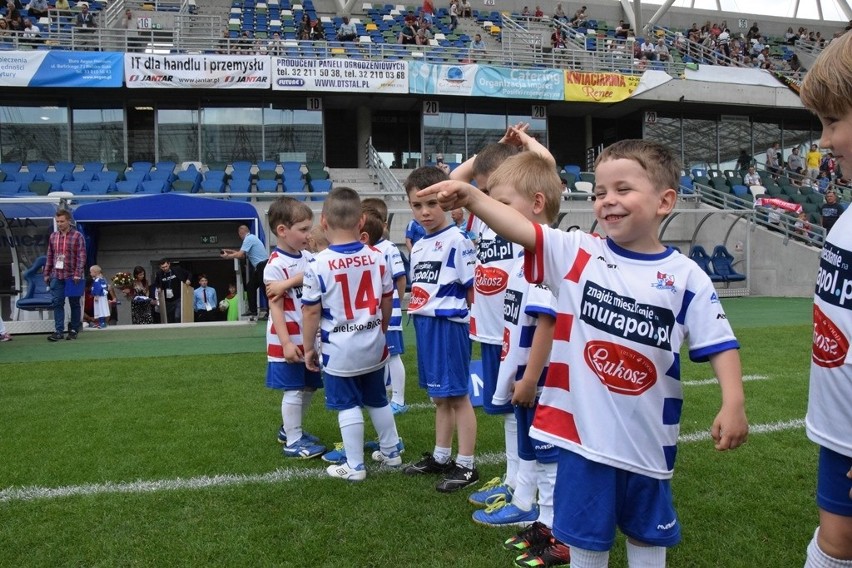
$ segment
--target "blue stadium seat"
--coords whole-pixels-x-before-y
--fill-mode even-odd
[[[139,187],[140,182],[136,179],[129,180],[121,180],[116,182],[116,192],[124,194],[131,194],[136,193]]]
[[[66,176],[66,174],[60,171],[55,172],[46,172],[43,177],[44,177],[44,181],[51,183],[51,191],[61,191],[61,186],[62,182],[71,178]]]
[[[99,161],[92,161],[83,163],[83,171],[90,171],[96,174],[102,171],[104,167],[104,163]]]
[[[225,188],[224,179],[222,178],[217,179],[213,178],[209,178],[202,181],[201,186],[201,191],[209,193],[223,193]]]
[[[278,184],[277,180],[271,179],[259,179],[256,183],[256,187],[259,192],[269,193],[273,193],[278,191]]]
[[[62,182],[62,191],[66,191],[78,195],[82,194],[85,190],[85,182],[78,180],[73,180],[69,181]]]
[[[746,276],[735,271],[733,267],[734,258],[724,245],[717,245],[714,249],[711,259],[713,270],[725,283],[733,282],[744,281]]]
[[[9,197],[17,195],[20,191],[22,186],[20,182],[12,180],[13,181],[6,181],[0,182],[0,195]]]
[[[27,167],[28,172],[35,175],[35,180],[44,180],[43,175],[47,172],[49,165],[46,161],[37,161],[33,162],[28,162]]]
[[[27,290],[23,297],[17,300],[16,305],[19,310],[43,312],[52,308],[52,296],[43,277],[43,271],[46,261],[46,256],[39,256],[33,263],[22,275],[27,285]]]
[[[714,272],[711,263],[711,257],[701,245],[694,245],[689,254],[689,258],[693,260],[710,278],[714,282],[724,281],[722,277]]]
[[[158,194],[164,192],[166,186],[164,180],[148,180],[142,181],[137,189],[137,193],[152,194]]]

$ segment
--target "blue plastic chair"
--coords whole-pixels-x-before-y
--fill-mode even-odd
[[[44,180],[43,175],[47,172],[49,165],[46,161],[37,161],[33,162],[28,162],[27,167],[28,172],[35,175],[35,180]]]
[[[164,180],[145,180],[147,181],[142,181],[137,190],[137,193],[152,194],[159,194],[164,192],[166,186]]]
[[[203,192],[214,193],[223,193],[225,188],[224,179],[217,179],[207,179],[201,182],[201,189]]]
[[[37,311],[41,313],[52,308],[52,296],[43,277],[43,271],[46,261],[46,256],[39,256],[34,262],[22,275],[27,285],[27,290],[23,297],[17,300],[16,305],[19,310],[30,311]]]
[[[711,263],[714,271],[724,282],[733,282],[744,281],[747,277],[743,274],[739,273],[734,270],[733,265],[734,258],[724,245],[717,245],[714,249],[711,258]]]
[[[83,171],[90,171],[96,174],[102,171],[104,167],[104,163],[99,161],[92,161],[83,163]]]
[[[259,192],[270,193],[274,193],[278,191],[278,184],[277,180],[265,179],[259,179],[256,183],[256,187]]]
[[[690,252],[689,257],[691,259],[708,275],[713,282],[719,282],[723,281],[723,277],[715,273],[711,265],[711,257],[701,245],[695,245]]]
[[[78,195],[82,194],[85,190],[85,182],[77,180],[72,180],[70,181],[66,181],[62,183],[62,190]]]
[[[139,187],[140,181],[133,179],[131,180],[123,180],[116,182],[116,192],[123,194],[131,194],[136,193]]]
[[[0,195],[9,196],[16,196],[20,191],[22,186],[21,182],[12,180],[10,181],[6,181],[0,182]]]

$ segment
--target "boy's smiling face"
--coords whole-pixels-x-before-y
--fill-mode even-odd
[[[659,190],[655,188],[647,173],[637,161],[620,158],[607,160],[599,163],[595,171],[594,208],[595,215],[608,237],[621,247],[638,253],[654,253],[661,252],[662,248],[657,235],[660,220],[673,209],[677,194],[675,190],[670,188]]]
[[[836,160],[843,172],[852,171],[852,108],[841,117],[819,115],[823,129],[820,141],[820,147],[828,149],[833,153]]]

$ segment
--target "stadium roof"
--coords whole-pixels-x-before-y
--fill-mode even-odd
[[[787,17],[798,20],[805,19],[820,20],[828,22],[844,22],[852,20],[852,11],[848,0],[674,0],[673,7],[707,10],[717,10],[726,14],[737,13],[745,15],[761,15],[781,17]],[[664,4],[666,0],[641,0],[643,5],[659,5]]]

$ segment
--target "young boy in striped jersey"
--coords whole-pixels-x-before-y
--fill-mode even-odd
[[[279,440],[283,445],[282,452],[284,456],[305,459],[322,455],[326,450],[315,437],[303,431],[303,419],[316,390],[323,387],[320,374],[305,368],[301,306],[302,288],[301,283],[291,286],[269,300],[270,316],[267,325],[267,355],[268,361],[266,387],[284,390],[281,406],[282,426],[279,432]],[[290,197],[280,197],[271,204],[268,213],[270,228],[276,238],[277,246],[272,252],[264,269],[263,278],[265,284],[273,288],[285,280],[298,282],[308,263],[311,255],[304,251],[313,220],[313,213],[307,205]],[[313,336],[306,336],[308,345],[313,345]]]
[[[310,260],[304,278],[302,304],[305,336],[313,337],[321,329],[322,371],[325,384],[327,408],[337,411],[346,459],[343,463],[330,465],[326,472],[331,476],[350,481],[360,481],[366,478],[364,459],[364,420],[362,407],[366,407],[379,438],[380,449],[373,453],[373,459],[391,467],[400,466],[402,462],[397,446],[399,440],[393,415],[386,397],[384,375],[388,352],[384,339],[392,307],[392,280],[383,253],[359,240],[363,219],[359,195],[349,187],[338,187],[332,190],[324,203],[320,221],[330,246]],[[318,350],[311,343],[305,350],[306,365],[309,370],[320,371]]]

